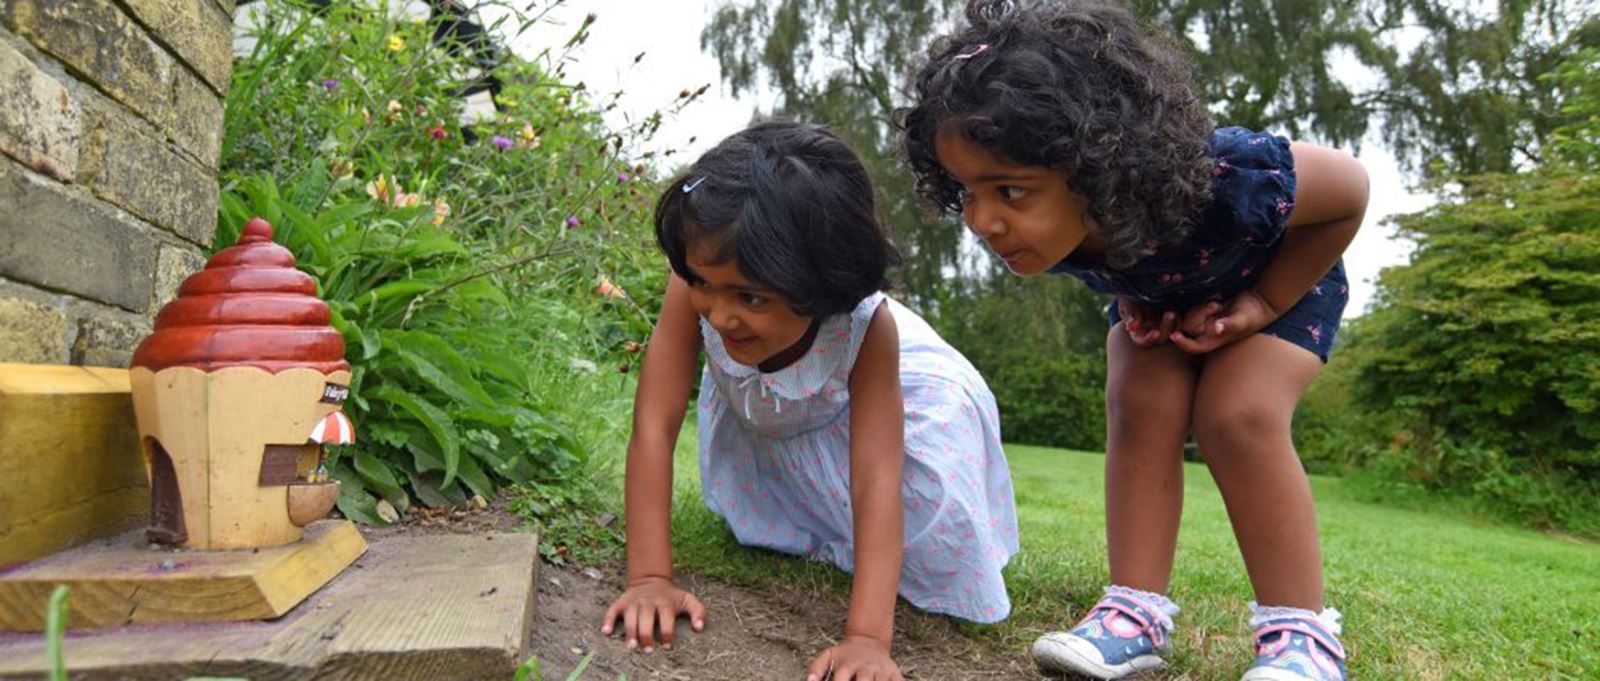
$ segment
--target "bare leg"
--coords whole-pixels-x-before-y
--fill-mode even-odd
[[[1120,324],[1112,328],[1108,337],[1106,496],[1109,564],[1112,584],[1164,594],[1169,585],[1182,506],[1182,444],[1188,431],[1196,381],[1196,360],[1170,344],[1147,348],[1134,344]]]
[[[1258,334],[1212,353],[1204,359],[1195,400],[1194,430],[1203,454],[1222,495],[1258,601],[1262,605],[1297,607],[1317,612],[1323,609],[1323,589],[1317,521],[1309,483],[1293,446],[1290,427],[1295,406],[1323,364],[1313,353],[1271,335]]]

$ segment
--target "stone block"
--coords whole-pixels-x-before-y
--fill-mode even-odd
[[[165,118],[159,123],[169,134],[208,168],[217,168],[220,156],[223,124],[223,104],[220,98],[199,79],[185,70],[175,74],[173,97]]]
[[[76,365],[125,368],[130,365],[133,352],[141,341],[152,332],[152,325],[149,319],[105,310],[89,312],[78,319],[78,334],[72,346],[71,363]]]
[[[175,52],[178,57],[195,69],[217,94],[226,92],[232,67],[231,42],[231,22],[228,15],[219,9],[212,0],[124,0],[131,13],[149,29],[157,39]]]
[[[1,157],[0,162],[0,243],[0,275],[49,289],[63,291],[138,312],[148,309],[155,261],[155,244],[136,222]]]
[[[80,105],[59,81],[37,68],[32,61],[9,44],[0,41],[0,151],[37,171],[63,181],[71,181],[78,161]]]
[[[92,130],[86,136],[84,170],[79,180],[92,188],[95,194],[158,226],[198,244],[209,244],[214,234],[219,189],[214,174],[163,141],[146,135],[111,112],[98,115]]]
[[[176,298],[179,287],[186,278],[201,269],[205,263],[205,257],[196,249],[191,249],[174,246],[164,246],[160,248],[155,279],[155,300],[150,309],[152,315]]]
[[[153,121],[162,121],[164,110],[170,108],[174,72],[181,70],[170,55],[147,36],[141,28],[112,2],[105,0],[5,0],[0,6],[0,20],[39,49],[61,61],[86,81]]]
[[[67,329],[65,316],[59,308],[23,299],[0,295],[0,363],[25,363],[48,364],[61,363],[66,360]]]

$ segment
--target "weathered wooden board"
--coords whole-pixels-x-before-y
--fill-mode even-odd
[[[258,681],[278,679],[510,679],[528,650],[537,568],[537,535],[528,534],[395,536],[374,540],[366,554],[338,578],[278,621],[197,625],[154,625],[69,633],[63,646],[73,679],[169,679],[200,675],[249,678]],[[40,678],[45,669],[45,643],[39,634],[0,634],[0,680]]]

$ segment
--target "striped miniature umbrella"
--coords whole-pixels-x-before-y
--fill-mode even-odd
[[[353,426],[348,417],[339,410],[335,410],[322,419],[318,421],[308,437],[310,441],[322,444],[345,445],[352,444],[356,438]]]

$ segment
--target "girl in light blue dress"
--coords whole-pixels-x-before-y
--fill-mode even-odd
[[[607,611],[602,631],[610,634],[619,618],[630,646],[671,645],[676,617],[685,613],[696,631],[704,624],[705,606],[672,582],[669,517],[672,453],[691,389],[699,352],[705,354],[697,412],[704,503],[725,520],[739,542],[824,561],[854,574],[845,636],[810,662],[808,677],[900,679],[889,653],[896,593],[920,608],[986,624],[1004,619],[1011,609],[1000,570],[1018,550],[1015,514],[994,399],[978,372],[914,313],[880,292],[896,256],[874,214],[871,187],[861,163],[843,142],[821,127],[767,122],[735,134],[710,151],[666,190],[657,207],[655,231],[674,269],[638,385],[626,483],[628,588]]]

